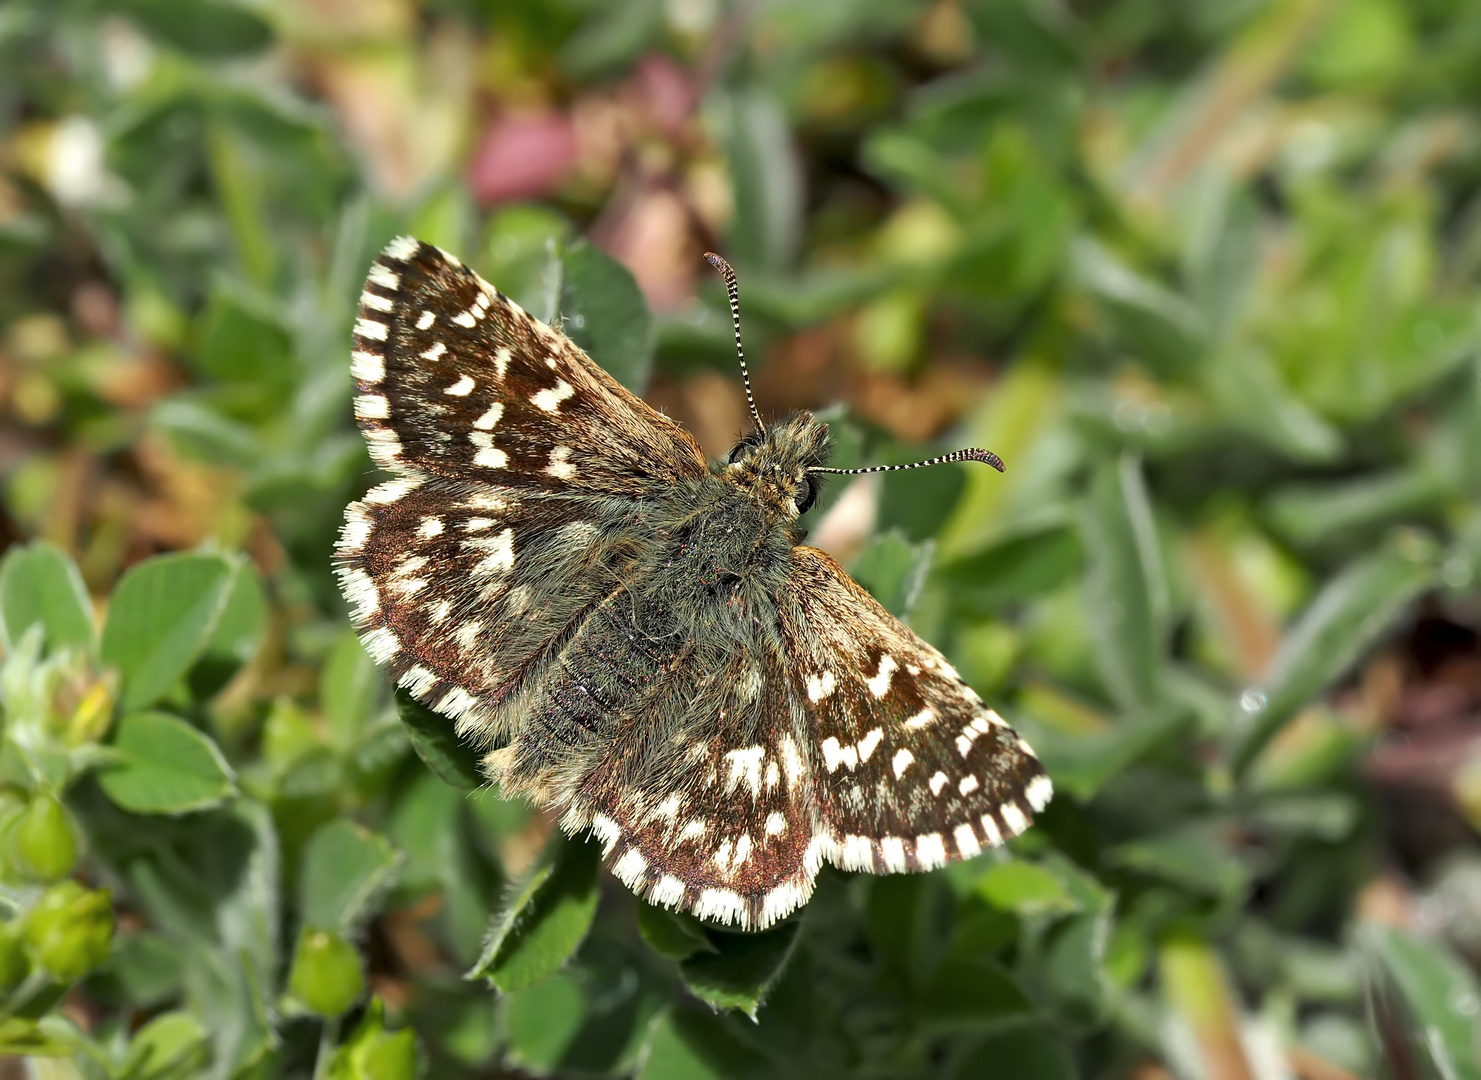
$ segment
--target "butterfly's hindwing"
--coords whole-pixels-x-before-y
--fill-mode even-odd
[[[607,863],[617,877],[649,902],[691,911],[701,917],[752,928],[767,926],[793,911],[810,897],[828,840],[817,828],[812,779],[799,735],[784,720],[790,709],[781,662],[739,649],[697,687],[688,679],[674,680],[649,710],[615,737],[595,770],[584,779],[563,824],[570,828],[590,827],[603,842]],[[651,714],[670,707],[680,719],[672,728],[651,723]]]
[[[796,644],[791,688],[812,721],[820,812],[832,839],[828,858],[841,868],[881,873],[928,869],[973,856],[1022,832],[1052,796],[1052,784],[1027,745],[968,687],[941,654],[906,628],[845,574],[829,556],[810,548],[796,547],[792,552],[791,601],[781,604],[786,638]]]
[[[610,542],[622,529],[622,518],[602,515],[603,503],[427,478],[400,478],[383,483],[349,507],[337,550],[337,572],[366,651],[421,701],[459,722],[460,730],[483,732],[496,718],[496,711],[547,661],[549,648],[607,594],[629,568],[620,546]]]
[[[405,237],[393,241],[371,267],[353,333],[352,372],[356,381],[355,412],[377,464],[391,472],[421,472],[515,488],[636,496],[706,474],[705,457],[688,433],[621,387],[564,335],[533,318],[459,261],[437,248]]]

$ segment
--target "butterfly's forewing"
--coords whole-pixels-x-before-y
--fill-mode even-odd
[[[705,458],[686,431],[623,389],[564,336],[532,318],[454,258],[432,246],[404,237],[390,243],[369,271],[353,333],[352,371],[357,387],[354,410],[377,463],[395,476],[349,507],[336,551],[338,576],[366,650],[419,699],[459,722],[460,731],[479,731],[541,666],[575,621],[606,597],[630,565],[623,527],[637,500],[671,493],[677,481],[706,475]]]
[[[352,370],[356,383],[355,412],[378,464],[391,472],[420,472],[526,490],[633,496],[670,489],[677,480],[706,475],[705,457],[689,434],[621,387],[562,334],[535,319],[449,254],[407,236],[391,242],[370,269],[353,332]]]
[[[824,553],[805,547],[793,548],[787,595],[780,604],[783,632],[792,649],[791,690],[810,718],[819,811],[829,837],[828,858],[844,869],[890,872],[928,869],[973,856],[1023,831],[1052,796],[1052,785],[1031,750],[963,681],[941,654],[896,620]]]

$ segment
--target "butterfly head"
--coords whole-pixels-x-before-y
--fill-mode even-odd
[[[737,280],[732,267],[718,254],[706,253],[705,258],[723,275],[728,294],[738,360],[750,412],[757,429],[732,448],[721,474],[748,492],[781,520],[794,520],[813,506],[818,494],[818,474],[853,475],[902,470],[959,461],[980,461],[1004,472],[1003,462],[995,453],[979,448],[968,448],[919,462],[845,469],[823,467],[827,459],[828,429],[808,412],[795,413],[769,430],[763,423],[752,392],[741,339]]]
[[[748,492],[761,504],[783,520],[794,520],[809,509],[817,499],[818,479],[813,472],[827,461],[828,429],[808,412],[798,412],[764,430],[755,431],[744,437],[731,451],[720,475]]]

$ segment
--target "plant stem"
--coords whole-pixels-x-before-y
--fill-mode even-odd
[[[341,1017],[328,1018],[323,1022],[312,1080],[324,1080],[328,1073],[330,1062],[338,1046],[341,1023]]]

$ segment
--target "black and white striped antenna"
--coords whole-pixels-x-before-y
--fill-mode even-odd
[[[738,286],[735,274],[729,263],[717,254],[708,251],[703,257],[722,274],[726,284],[733,323],[737,354],[742,374],[745,391],[751,414],[758,430],[764,433],[765,429],[754,400],[741,340],[738,292]]]
[[[1005,468],[1001,458],[993,452],[978,448],[967,448],[934,458],[913,463],[846,469],[820,467],[810,469],[809,472],[843,475],[855,475],[911,469],[940,464],[968,460],[985,462],[1000,472],[1004,472]]]
[[[902,470],[961,461],[980,461],[988,464],[1000,472],[1006,471],[1001,458],[993,452],[978,448],[967,448],[934,458],[912,463],[847,469],[816,467],[808,472],[839,475],[857,475]],[[740,330],[738,287],[735,273],[729,263],[717,254],[708,251],[703,257],[723,275],[728,292],[738,358],[749,408],[758,431],[765,432],[753,395],[743,351]]]

